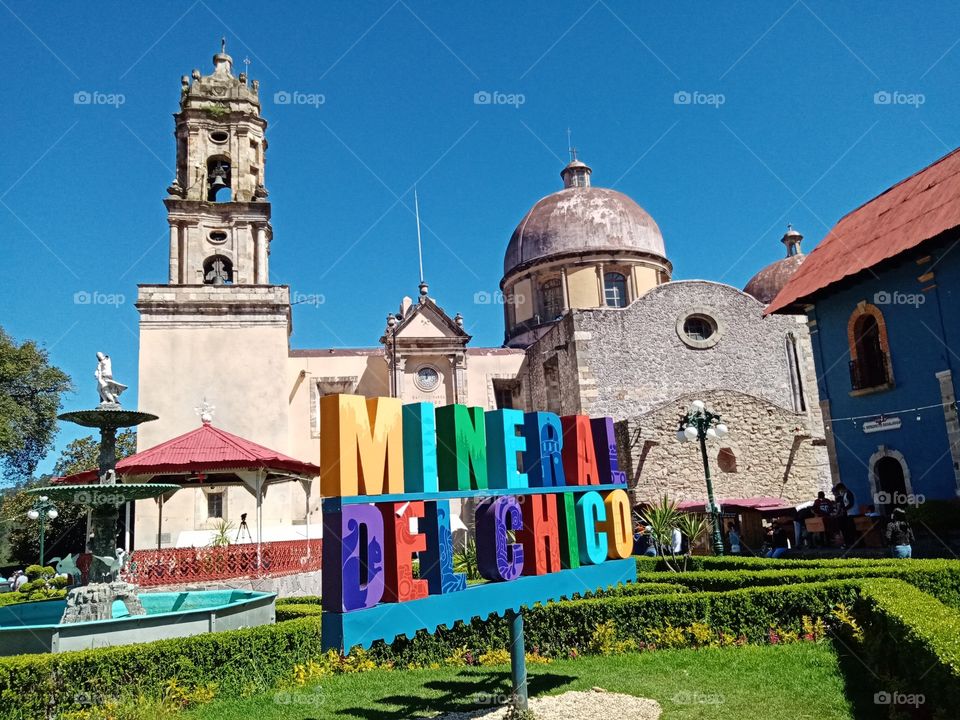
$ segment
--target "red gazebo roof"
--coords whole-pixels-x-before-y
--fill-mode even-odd
[[[117,462],[117,475],[124,476],[192,474],[208,471],[227,470],[264,470],[276,473],[287,473],[312,477],[319,475],[320,468],[316,465],[298,460],[213,426],[205,421],[200,427],[148,449],[125,458]],[[97,470],[90,470],[60,479],[56,482],[72,484],[95,481],[97,477]]]

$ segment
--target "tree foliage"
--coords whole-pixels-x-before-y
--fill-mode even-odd
[[[52,478],[46,477],[22,484],[7,493],[0,508],[0,524],[5,530],[8,559],[22,565],[36,562],[39,556],[39,532],[37,522],[28,520],[26,514],[35,501],[36,497],[24,492],[30,488],[47,484]],[[57,503],[59,516],[54,520],[46,520],[46,559],[85,551],[87,507],[69,503]],[[90,435],[71,441],[62,451],[54,467],[55,475],[64,476],[97,468],[100,442]],[[136,433],[130,429],[117,433],[117,458],[120,459],[136,452]]]
[[[51,448],[56,432],[56,416],[60,407],[62,394],[71,390],[70,378],[58,368],[50,364],[47,352],[32,341],[26,341],[19,345],[0,327],[0,466],[6,478],[21,479],[32,477],[39,462]]]

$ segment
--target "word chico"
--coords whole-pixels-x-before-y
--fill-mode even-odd
[[[478,571],[486,580],[501,583],[572,571],[630,557],[633,548],[632,521],[625,474],[619,468],[612,419],[504,409],[490,411],[458,404],[436,407],[429,403],[402,404],[399,399],[335,394],[321,398],[321,488],[324,499],[323,604],[325,613],[350,613],[386,603],[401,603],[457,593],[484,595],[467,586],[465,575],[454,572],[451,500],[475,498],[474,525]]]

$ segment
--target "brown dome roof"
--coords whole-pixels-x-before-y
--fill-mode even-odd
[[[570,253],[603,251],[625,251],[649,254],[665,258],[665,249],[661,232],[653,218],[632,199],[618,191],[589,186],[583,187],[569,187],[544,197],[533,206],[514,231],[505,254],[504,263],[504,274],[536,261]]]
[[[788,224],[786,232],[780,241],[786,246],[787,257],[768,265],[751,278],[744,288],[744,292],[752,296],[765,305],[770,303],[787,283],[805,259],[805,255],[800,251],[800,246],[803,236]]]
[[[769,304],[786,284],[806,258],[805,254],[799,253],[771,263],[761,270],[744,286],[744,292],[754,297],[765,305]]]

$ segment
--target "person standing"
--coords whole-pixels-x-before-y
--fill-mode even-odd
[[[892,557],[904,559],[912,557],[912,545],[915,540],[911,526],[907,520],[905,511],[901,508],[896,508],[892,511],[890,520],[885,531],[885,535],[888,547],[890,547]]]
[[[855,505],[855,495],[842,483],[838,483],[833,489],[833,493],[836,501],[835,512],[838,519],[845,547],[850,547],[855,543],[856,537],[856,532],[853,517]]]

